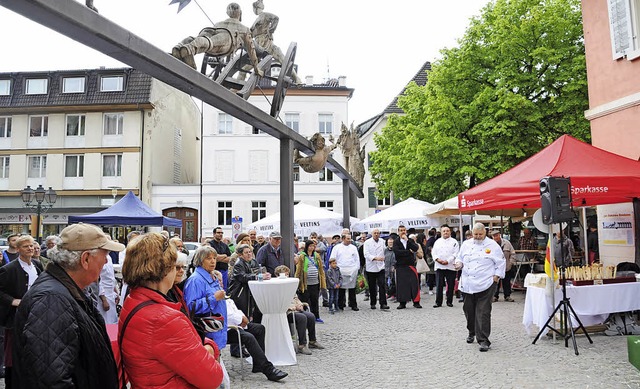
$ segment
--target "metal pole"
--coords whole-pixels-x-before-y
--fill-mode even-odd
[[[41,213],[42,209],[41,208],[41,203],[39,202],[38,201],[36,211],[37,215],[36,230],[36,241],[39,245],[41,242],[40,231]]]
[[[343,228],[350,228],[350,189],[348,180],[342,179],[343,186],[342,184],[343,204]]]
[[[293,169],[293,141],[290,139],[280,139],[280,231],[282,236],[281,247],[282,254],[284,255],[284,264],[290,268],[291,272],[295,271],[294,255],[293,250],[294,244],[293,240],[294,230],[294,216],[293,212],[294,200]]]

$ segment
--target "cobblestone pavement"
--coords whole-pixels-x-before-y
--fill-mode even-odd
[[[240,360],[229,356],[228,346],[222,353],[231,377],[233,388],[513,388],[640,388],[640,373],[627,360],[626,337],[606,336],[601,333],[592,335],[593,345],[583,336],[577,336],[579,356],[575,355],[571,344],[566,349],[563,342],[556,342],[545,336],[532,346],[533,335],[528,335],[521,324],[524,304],[524,294],[516,291],[512,296],[517,301],[513,303],[501,301],[493,304],[491,346],[490,352],[480,353],[477,344],[466,344],[465,339],[467,334],[462,305],[455,300],[454,307],[432,308],[435,296],[423,295],[422,309],[414,309],[410,304],[406,310],[397,311],[392,303],[390,311],[372,310],[362,294],[358,296],[360,312],[347,310],[331,316],[325,307],[320,313],[326,324],[317,325],[318,339],[327,349],[313,351],[313,355],[298,355],[298,365],[281,367],[290,375],[281,382],[276,383],[267,381],[264,375],[250,373],[250,366],[245,363],[243,375],[240,368]]]
[[[422,309],[415,309],[409,304],[407,309],[398,311],[395,304],[390,304],[391,311],[372,310],[362,294],[358,296],[360,312],[353,312],[348,308],[343,312],[331,316],[325,307],[320,313],[325,322],[317,326],[319,340],[327,349],[313,351],[313,355],[298,355],[298,365],[281,367],[290,375],[280,383],[268,382],[263,374],[252,374],[245,363],[244,380],[241,375],[239,359],[228,357],[228,351],[223,351],[225,363],[230,372],[233,388],[495,388],[640,388],[640,372],[627,361],[626,337],[592,334],[594,343],[590,345],[585,336],[577,336],[579,356],[575,356],[571,341],[567,349],[562,342],[554,341],[545,336],[534,345],[530,344],[537,332],[529,336],[521,323],[524,305],[524,292],[515,292],[512,296],[517,301],[512,303],[501,301],[493,304],[491,350],[480,354],[477,344],[466,344],[467,329],[461,303],[454,299],[454,307],[432,308],[435,296],[422,294]]]

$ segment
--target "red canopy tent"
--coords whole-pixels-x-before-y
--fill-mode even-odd
[[[562,176],[571,178],[572,205],[577,206],[586,206],[630,202],[635,197],[640,197],[640,162],[597,148],[567,135],[563,135],[543,150],[504,173],[489,180],[458,195],[459,210],[463,211],[513,209],[531,209],[540,208],[539,180],[545,176]]]

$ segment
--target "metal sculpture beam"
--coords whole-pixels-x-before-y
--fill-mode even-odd
[[[137,36],[74,0],[0,0],[0,5],[83,44],[146,73],[153,77],[222,111],[280,140],[281,153],[288,152],[288,161],[285,165],[285,157],[281,155],[280,159],[281,165],[281,223],[283,239],[283,247],[292,247],[293,238],[293,193],[291,153],[294,147],[308,154],[314,153],[309,141],[280,122],[210,79]],[[327,167],[343,180],[343,189],[349,188],[359,197],[364,197],[362,190],[346,170],[330,157],[327,162]],[[284,250],[290,268],[294,261],[289,255],[288,250]],[[350,214],[348,201],[343,204],[345,216]],[[348,216],[345,220],[345,226],[349,225]]]

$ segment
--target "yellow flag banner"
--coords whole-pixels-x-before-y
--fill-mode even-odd
[[[545,258],[545,262],[544,266],[545,272],[551,279],[555,281],[558,277],[558,273],[557,268],[553,267],[551,263],[550,248],[551,237],[550,235],[547,244]],[[553,276],[552,273],[552,267],[554,269]]]

